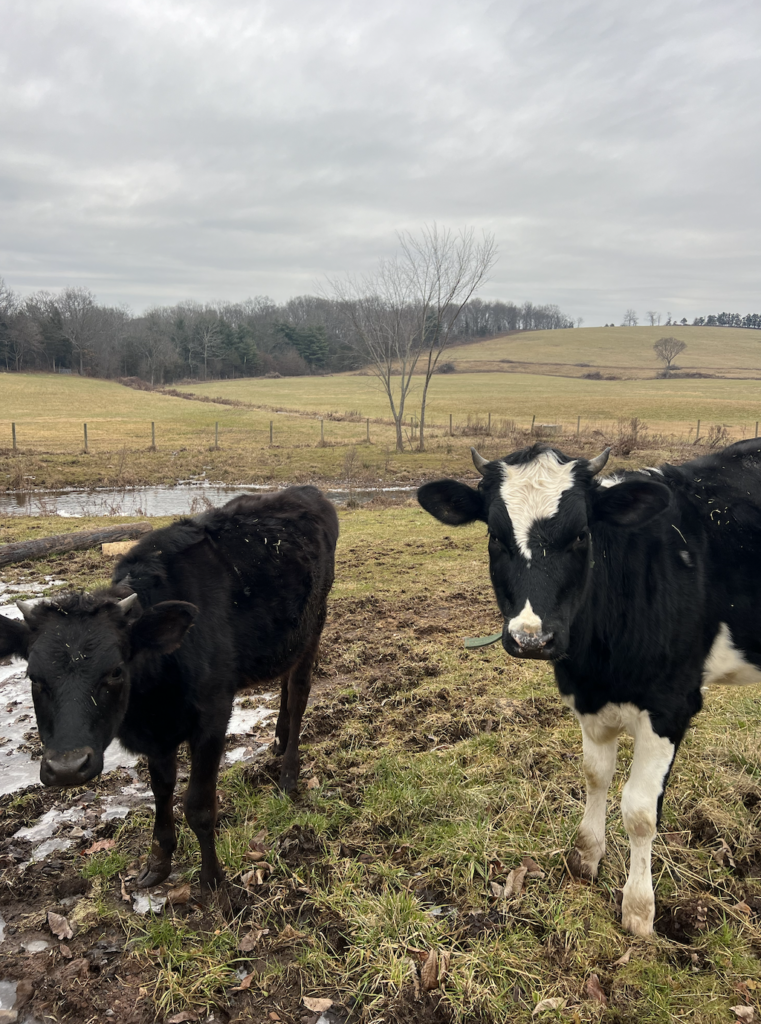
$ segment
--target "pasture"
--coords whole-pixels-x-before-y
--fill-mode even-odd
[[[758,378],[761,374],[761,338],[758,330],[717,327],[661,326],[654,327],[604,327],[516,333],[512,335],[454,347],[448,351],[447,358],[461,372],[537,372],[581,377],[591,369],[598,369],[630,379],[653,377],[662,366],[653,353],[653,343],[666,335],[686,342],[687,348],[674,360],[683,371],[696,371],[721,376]]]
[[[225,896],[200,899],[196,839],[181,820],[175,886],[191,882],[191,898],[154,918],[138,918],[121,897],[122,879],[145,848],[151,813],[137,810],[124,822],[105,822],[94,834],[19,877],[12,866],[3,872],[0,909],[12,927],[57,907],[60,894],[80,885],[77,934],[68,942],[70,962],[58,950],[7,958],[5,974],[38,979],[30,1007],[39,1014],[75,1008],[76,1020],[98,1019],[106,1007],[115,1008],[115,1023],[152,1024],[188,1009],[224,1021],[311,1021],[301,998],[331,998],[341,1016],[368,1024],[444,1022],[495,1024],[541,1020],[715,1024],[732,1020],[731,1006],[755,1004],[761,985],[761,861],[758,850],[761,767],[759,696],[753,689],[712,691],[677,756],[653,856],[657,936],[646,942],[622,933],[616,919],[629,848],[618,809],[630,751],[626,743],[611,794],[608,852],[595,885],[572,881],[564,863],[583,809],[580,731],[559,701],[550,672],[540,663],[510,661],[499,646],[466,652],[462,639],[494,632],[500,620],[488,583],[483,527],[444,528],[411,502],[404,506],[342,510],[337,572],[312,703],[305,718],[302,783],[297,801],[282,800],[273,784],[278,765],[265,753],[222,774],[222,812],[217,846],[231,883]],[[8,582],[33,582],[49,574],[87,588],[108,581],[112,564],[97,552],[79,552],[9,569]],[[0,834],[5,852],[18,825],[32,823],[60,794],[37,790],[3,801]],[[84,524],[21,520],[5,523],[7,540]],[[543,874],[525,878],[521,893],[509,894],[504,883],[527,856]],[[92,952],[98,944],[121,951],[100,976]],[[85,854],[94,838],[115,840],[110,849]]]

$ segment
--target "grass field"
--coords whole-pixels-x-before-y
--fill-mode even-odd
[[[640,417],[654,430],[694,435],[696,421],[727,424],[744,437],[761,417],[761,382],[749,380],[723,380],[703,379],[598,381],[529,374],[470,373],[436,376],[428,397],[428,417],[439,433],[447,431],[450,412],[459,424],[490,412],[495,421],[502,418],[516,420],[520,426],[529,426],[533,415],[538,423],[558,423],[574,431],[578,415],[586,423],[609,427],[623,417]],[[331,409],[358,408],[366,416],[384,416],[387,403],[374,378],[343,375],[329,377],[237,380],[190,384],[182,389],[202,396],[231,398],[270,408],[284,408],[326,413]],[[419,403],[420,387],[414,388],[409,405],[412,414]]]
[[[452,348],[445,357],[461,372],[484,370],[508,372],[525,371],[536,365],[537,371],[583,376],[591,368],[632,377],[653,377],[662,366],[653,353],[653,343],[663,336],[676,337],[688,346],[674,361],[685,371],[696,371],[732,376],[761,377],[761,332],[750,329],[661,326],[645,327],[586,328],[522,333]]]
[[[658,934],[647,942],[622,933],[616,915],[629,854],[618,807],[631,747],[626,744],[611,795],[608,854],[594,886],[570,880],[564,863],[584,806],[580,735],[571,715],[560,703],[546,666],[510,660],[499,647],[466,652],[463,637],[492,633],[500,620],[488,584],[483,528],[445,528],[413,506],[342,511],[336,583],[325,633],[314,706],[306,714],[301,793],[295,803],[278,798],[272,783],[275,767],[266,756],[222,775],[223,810],[218,847],[230,878],[229,903],[190,903],[169,917],[139,922],[121,900],[119,872],[148,846],[152,815],[140,810],[111,832],[117,844],[109,854],[81,855],[88,838],[59,854],[64,879],[87,875],[89,887],[78,919],[88,922],[69,944],[77,965],[98,938],[110,945],[126,933],[133,945],[120,957],[112,986],[77,987],[81,1019],[96,1019],[127,991],[137,1000],[131,1022],[152,1024],[188,1007],[234,1021],[304,1021],[302,996],[331,998],[364,1024],[528,1024],[535,1019],[632,1024],[722,1024],[733,1019],[730,1006],[755,1004],[761,987],[761,862],[758,843],[761,802],[761,710],[752,689],[712,691],[678,754],[664,804],[664,821],[654,852]],[[98,553],[84,551],[8,571],[32,581],[48,573],[82,587],[108,580],[111,564]],[[260,833],[271,869],[261,886],[243,884],[249,838]],[[4,802],[3,833],[29,823],[44,808],[35,795]],[[198,846],[183,822],[175,864],[197,895]],[[520,896],[500,897],[498,888],[528,854],[545,874],[527,880]],[[420,969],[433,949],[450,970],[441,987],[425,993]],[[7,524],[6,540],[68,528],[71,524],[27,520]],[[74,984],[63,968],[45,975],[45,998],[71,999]],[[0,908],[9,920],[33,898],[28,884],[23,894],[0,888]],[[236,951],[241,937],[267,928],[251,952]],[[564,1009],[533,1012],[544,999],[565,1000]],[[237,990],[236,968],[251,976],[247,990]],[[54,885],[43,869],[34,876],[42,887]]]

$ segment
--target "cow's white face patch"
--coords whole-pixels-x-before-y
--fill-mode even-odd
[[[703,685],[718,684],[742,685],[757,684],[761,682],[761,671],[745,659],[742,654],[734,645],[729,627],[726,623],[721,623],[718,633],[703,667]]]
[[[542,453],[530,462],[522,465],[509,465],[502,463],[503,479],[500,490],[511,520],[517,546],[528,561],[532,556],[529,541],[530,530],[537,520],[550,518],[557,513],[562,493],[574,486],[573,472],[576,462],[560,463],[552,451]]]
[[[530,601],[528,598],[522,611],[508,622],[508,631],[512,634],[524,634],[533,635],[542,633],[542,620],[533,610]]]

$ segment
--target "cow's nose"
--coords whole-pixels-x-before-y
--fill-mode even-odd
[[[554,639],[554,633],[534,632],[515,632],[511,631],[510,635],[522,650],[531,651],[537,651],[543,649]]]
[[[90,747],[85,747],[63,752],[54,751],[46,752],[41,763],[40,776],[42,783],[49,786],[73,786],[80,785],[92,778],[97,772],[93,770],[95,758],[94,750]]]

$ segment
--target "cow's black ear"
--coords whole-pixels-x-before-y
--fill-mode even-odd
[[[445,524],[455,526],[470,523],[476,520],[486,521],[486,514],[484,500],[480,492],[466,485],[451,479],[428,483],[420,487],[417,493],[418,501],[427,512]]]
[[[23,658],[27,658],[30,633],[29,628],[24,621],[13,620],[4,615],[0,615],[0,662],[14,655]]]
[[[593,513],[596,520],[623,527],[635,527],[644,525],[667,508],[670,502],[671,494],[667,486],[654,481],[629,479],[608,487],[594,488],[592,496]]]
[[[178,601],[167,601],[152,606],[131,626],[130,636],[133,652],[148,651],[161,654],[167,654],[177,649],[182,642],[188,630],[195,620],[198,610],[194,604]]]

